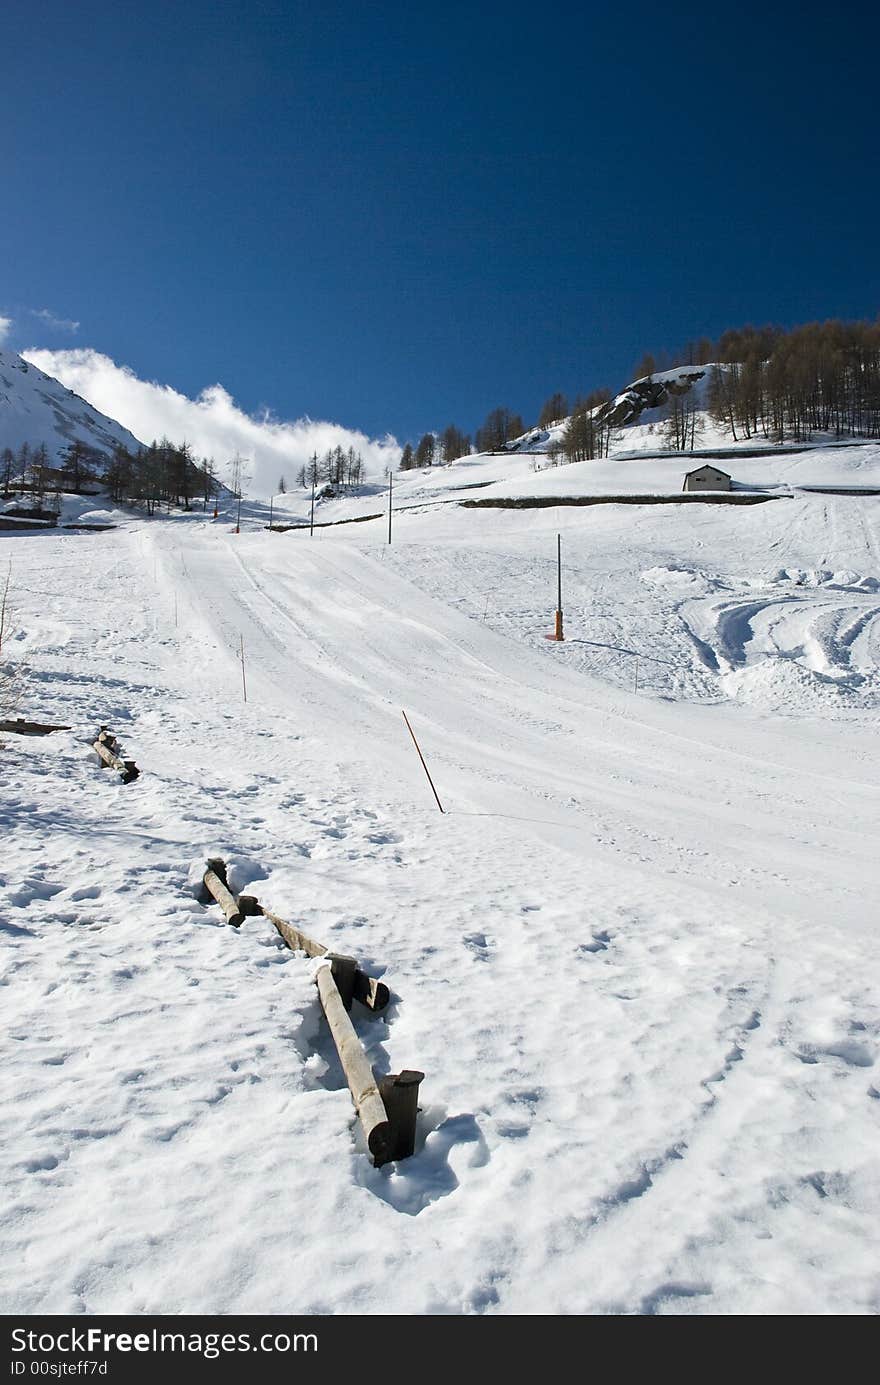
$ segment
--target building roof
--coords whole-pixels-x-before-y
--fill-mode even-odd
[[[719,476],[725,477],[729,480],[732,479],[731,475],[719,468],[714,466],[710,463],[705,463],[699,467],[691,470],[685,473],[685,477],[692,476],[706,470],[715,472]]]

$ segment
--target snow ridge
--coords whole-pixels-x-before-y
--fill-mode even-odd
[[[0,351],[0,450],[7,447],[16,452],[25,442],[33,449],[45,442],[52,462],[60,460],[65,448],[71,443],[79,441],[109,457],[117,444],[136,451],[142,444],[128,429],[99,411],[61,383],[15,353]]]

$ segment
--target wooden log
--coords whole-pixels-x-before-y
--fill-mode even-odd
[[[425,1074],[414,1070],[405,1070],[398,1074],[391,1074],[382,1078],[379,1083],[379,1089],[392,1129],[391,1159],[403,1159],[414,1154],[417,1119],[419,1088]]]
[[[238,927],[242,924],[246,915],[239,907],[227,886],[225,876],[225,868],[222,861],[208,861],[208,868],[203,875],[203,882],[206,889],[213,897],[220,906],[224,913],[227,921],[231,926]],[[219,865],[220,871],[216,869]]]
[[[301,951],[312,957],[324,957],[329,953],[328,948],[310,938],[292,925],[262,906],[262,915],[271,922],[285,942],[292,950]]]
[[[352,994],[361,1004],[376,1014],[386,1008],[390,999],[390,991],[386,985],[357,968],[355,971],[352,990],[345,1008],[350,1008]],[[261,906],[262,915],[271,922],[287,945],[293,950],[305,952],[308,956],[317,957],[329,956],[329,949],[322,944],[312,939],[301,931],[266,908]]]
[[[332,966],[329,962],[319,966],[315,978],[323,1011],[327,1020],[366,1141],[368,1149],[377,1168],[393,1159],[393,1130],[370,1064],[346,1011],[332,972]]]
[[[93,744],[93,748],[106,766],[111,767],[119,772],[124,783],[131,782],[139,776],[139,771],[134,761],[122,758],[117,753],[119,746],[114,734],[102,727],[100,732]]]
[[[57,731],[62,731],[72,729],[68,726],[44,724],[28,721],[22,718],[17,718],[13,720],[0,721],[0,733],[10,733],[22,735],[41,736],[47,735]]]

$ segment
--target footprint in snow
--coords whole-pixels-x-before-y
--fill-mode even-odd
[[[17,890],[10,892],[9,901],[13,906],[24,908],[29,906],[33,901],[38,899],[47,900],[52,898],[63,890],[63,886],[50,884],[39,878],[29,877],[24,880]]]
[[[483,933],[474,933],[463,938],[464,945],[481,961],[488,961],[490,956],[491,944]]]
[[[577,948],[579,952],[588,954],[601,952],[607,949],[611,940],[609,934],[603,930],[592,933],[592,940],[590,943],[582,944]]]
[[[823,1057],[840,1058],[846,1065],[857,1067],[873,1067],[875,1056],[866,1044],[851,1040],[841,1040],[828,1044],[820,1045],[804,1044],[797,1052],[797,1056],[804,1064],[818,1064]]]

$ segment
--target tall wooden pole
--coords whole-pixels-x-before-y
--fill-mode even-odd
[[[424,769],[439,809],[441,813],[445,813],[428,769],[416,738],[408,719],[406,712],[402,711],[403,716]]]
[[[562,608],[562,594],[561,571],[561,535],[557,533],[557,549],[558,571],[558,594],[557,609],[561,614]]]
[[[243,636],[240,636],[240,655],[242,675],[243,691],[243,701],[247,703],[247,694],[245,668],[245,659],[243,641]]]
[[[563,626],[562,595],[561,566],[561,535],[557,533],[557,606],[555,614],[555,630],[553,638],[557,641],[564,641]]]
[[[310,537],[313,537],[314,523],[315,484],[315,475],[313,469],[312,477],[311,498],[310,521]]]

